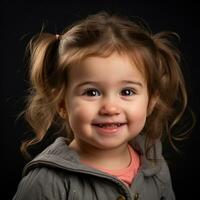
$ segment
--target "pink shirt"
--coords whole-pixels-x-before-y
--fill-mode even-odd
[[[122,181],[128,186],[130,186],[132,182],[138,171],[138,170],[140,163],[139,157],[138,155],[133,149],[130,145],[128,145],[129,153],[130,153],[131,161],[128,167],[118,170],[111,170],[97,166],[95,166],[87,162],[87,164],[99,170],[109,174],[116,177]],[[83,163],[85,163],[84,160]]]

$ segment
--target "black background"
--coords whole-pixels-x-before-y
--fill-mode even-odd
[[[200,113],[200,109],[199,105],[200,95],[199,77],[200,71],[199,63],[200,33],[200,24],[198,20],[199,10],[199,6],[191,1],[182,2],[174,1],[126,1],[111,1],[107,0],[91,1],[46,1],[44,0],[40,2],[18,1],[1,1],[1,33],[0,37],[1,47],[1,66],[0,70],[1,76],[1,105],[1,145],[2,149],[1,172],[2,176],[1,179],[2,189],[1,196],[6,197],[3,199],[11,199],[16,191],[19,182],[21,178],[21,174],[25,161],[22,157],[19,150],[20,143],[25,134],[28,130],[22,118],[17,120],[18,114],[23,110],[24,106],[25,95],[27,95],[28,84],[27,79],[27,67],[24,59],[25,47],[33,35],[41,31],[42,25],[45,24],[45,30],[54,34],[59,33],[68,25],[77,20],[85,17],[89,14],[93,14],[100,10],[104,10],[116,14],[142,17],[149,25],[154,33],[163,30],[170,30],[178,33],[182,39],[179,45],[185,60],[185,75],[190,98],[189,102],[195,112],[197,120],[197,124],[193,130],[190,138],[182,142],[176,144],[182,153],[177,153],[168,145],[165,146],[167,150],[165,151],[170,161],[170,167],[173,184],[177,199],[195,199],[195,195],[199,197],[199,175],[200,165],[198,164],[200,160],[199,151],[200,142],[198,117]]]

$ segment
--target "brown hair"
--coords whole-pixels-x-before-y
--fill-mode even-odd
[[[184,80],[180,65],[181,61],[179,52],[173,43],[171,39],[177,35],[172,32],[162,32],[154,34],[140,21],[134,21],[124,17],[109,14],[105,12],[101,12],[94,15],[90,15],[85,19],[77,22],[69,27],[61,34],[57,35],[46,33],[41,33],[32,39],[29,44],[30,54],[30,72],[31,90],[25,112],[25,116],[36,135],[30,140],[25,141],[22,145],[21,151],[25,153],[28,147],[41,141],[46,134],[49,128],[53,126],[61,127],[58,131],[59,134],[63,134],[67,137],[71,131],[69,126],[58,114],[57,109],[65,94],[67,85],[67,76],[69,67],[77,63],[90,56],[100,56],[105,57],[114,52],[128,55],[137,65],[138,69],[142,71],[146,77],[148,89],[149,97],[157,95],[157,102],[152,112],[148,117],[143,132],[146,136],[146,153],[154,141],[164,135],[168,135],[171,142],[173,138],[171,130],[180,119],[186,109],[187,101],[187,97]]]

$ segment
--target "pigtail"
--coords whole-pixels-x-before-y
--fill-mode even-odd
[[[159,114],[160,116],[156,119],[162,119],[163,128],[161,132],[166,132],[168,136],[170,142],[175,149],[176,149],[175,145],[173,144],[173,140],[179,138],[172,135],[172,130],[182,117],[184,113],[187,106],[188,99],[187,98],[187,94],[186,90],[185,83],[181,67],[181,56],[179,50],[175,47],[171,41],[174,37],[178,37],[177,33],[166,32],[162,32],[152,36],[157,49],[157,66],[160,79],[159,84],[159,99],[156,108],[160,110]],[[184,134],[181,135],[184,136]]]
[[[57,39],[57,36],[50,34],[46,33],[42,33],[31,40],[29,45],[30,51],[30,56],[31,54],[30,61],[31,69],[30,74],[30,78],[32,86],[38,91],[36,92],[43,94],[47,94],[47,93],[52,86],[51,84],[53,72],[58,60],[58,51],[59,39]]]
[[[26,141],[22,143],[21,150],[23,154],[27,157],[28,154],[27,149],[29,146],[37,143],[42,140],[42,139],[51,125],[55,116],[56,112],[54,108],[53,103],[51,100],[52,89],[55,86],[56,82],[54,77],[55,73],[55,68],[57,64],[58,60],[58,52],[59,40],[56,35],[44,33],[40,33],[40,34],[34,37],[30,42],[27,47],[28,52],[30,57],[29,63],[30,69],[29,74],[31,86],[30,94],[28,100],[26,109],[24,113],[26,119],[29,124],[32,128],[34,133],[36,134],[35,138]]]

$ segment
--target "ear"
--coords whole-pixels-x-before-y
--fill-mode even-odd
[[[67,119],[67,112],[65,104],[65,102],[63,99],[59,104],[57,110],[58,113],[61,118],[66,119]]]
[[[158,100],[158,95],[154,95],[150,98],[147,110],[147,116],[150,116],[154,109]]]

